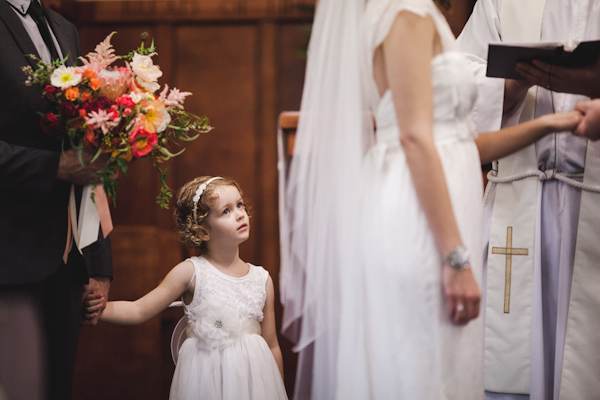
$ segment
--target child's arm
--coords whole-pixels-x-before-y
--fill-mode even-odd
[[[173,268],[156,288],[141,298],[135,301],[110,301],[100,316],[100,321],[122,325],[133,325],[142,323],[155,316],[159,313],[167,308],[172,302],[180,297],[186,290],[194,272],[194,267],[191,261],[184,261]],[[88,296],[85,303],[86,313],[91,314],[97,311],[100,306],[101,300],[96,297]]]
[[[278,341],[275,320],[274,302],[275,296],[273,281],[269,275],[266,285],[266,301],[263,312],[264,317],[261,326],[262,335],[270,349],[274,357],[280,371],[283,380],[283,364],[282,353]]]

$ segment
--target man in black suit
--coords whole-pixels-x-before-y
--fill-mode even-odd
[[[67,240],[67,209],[71,184],[84,185],[96,179],[95,173],[104,163],[100,160],[85,168],[81,168],[75,149],[61,152],[60,141],[41,132],[39,112],[49,107],[42,98],[42,89],[38,84],[27,88],[22,67],[36,63],[25,55],[34,54],[46,61],[57,57],[67,57],[67,65],[74,65],[80,54],[79,39],[75,26],[55,12],[37,4],[39,21],[34,20],[29,0],[0,0],[0,344],[0,389],[4,388],[9,399],[70,399],[75,356],[82,317],[82,299],[85,294],[95,291],[102,293],[106,301],[112,275],[112,259],[109,240],[99,231],[99,241],[83,249],[83,256],[73,247],[65,264],[63,257]],[[42,24],[51,29],[43,34],[39,15],[45,16],[47,23],[42,19]],[[36,336],[41,339],[38,354]],[[92,157],[85,153],[84,158],[89,161]],[[96,320],[82,322],[94,325]]]

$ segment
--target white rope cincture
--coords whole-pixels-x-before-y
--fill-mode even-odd
[[[541,181],[550,180],[555,179],[580,189],[591,192],[600,193],[600,186],[586,184],[573,179],[575,177],[583,177],[583,173],[574,173],[570,174],[568,173],[558,172],[554,169],[544,171],[538,170],[533,170],[520,173],[509,176],[508,177],[500,178],[494,175],[495,171],[488,172],[487,177],[490,182],[499,183],[507,183],[535,176]]]

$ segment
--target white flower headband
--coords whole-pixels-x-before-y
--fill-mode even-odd
[[[208,180],[200,185],[196,191],[195,195],[193,199],[194,207],[193,211],[194,215],[194,221],[198,222],[197,221],[197,205],[203,193],[208,185],[215,180],[220,179],[224,179],[221,177],[213,177]]]

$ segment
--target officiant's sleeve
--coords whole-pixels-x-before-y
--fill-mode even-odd
[[[48,197],[52,190],[54,183],[59,161],[60,154],[61,153],[13,145],[0,140],[0,194],[3,196],[16,196],[21,197],[26,196],[31,199],[40,199],[41,202]]]
[[[500,0],[478,0],[470,17],[457,40],[458,46],[468,60],[469,67],[476,77],[478,91],[478,95],[473,114],[478,132],[484,132],[495,131],[501,129],[504,94],[504,79],[486,77],[488,47],[490,43],[501,42],[499,11]]]

